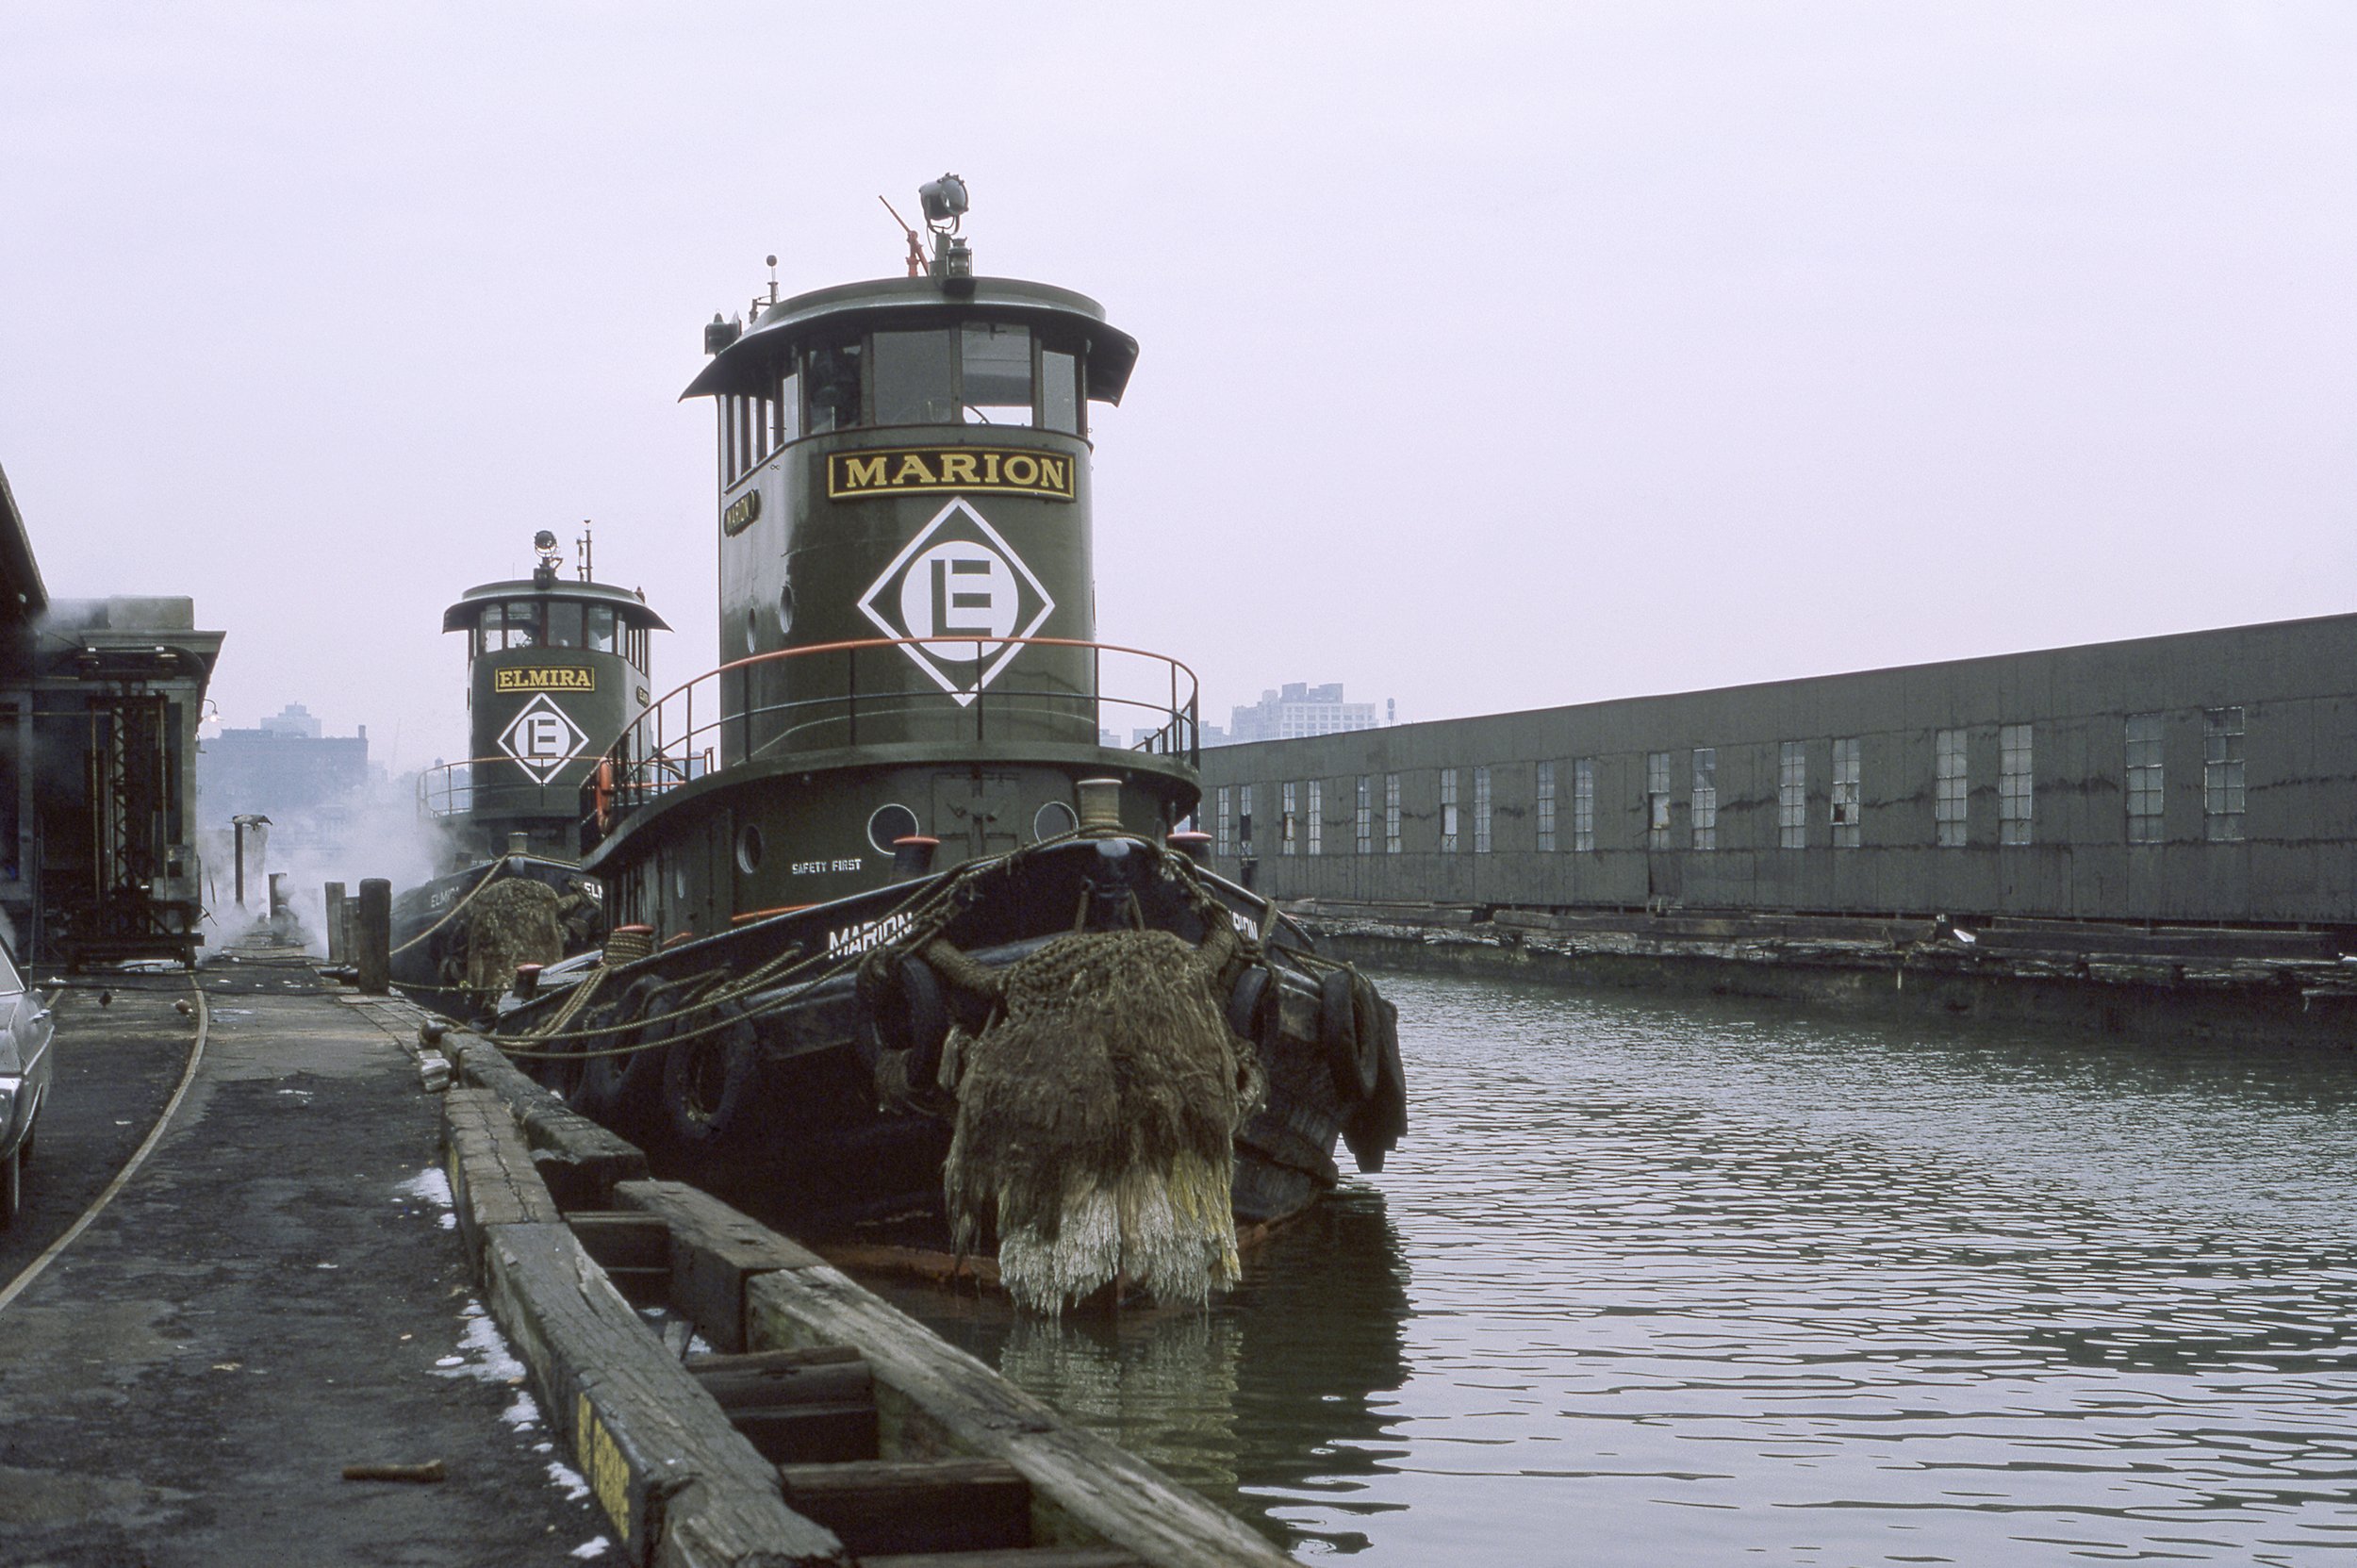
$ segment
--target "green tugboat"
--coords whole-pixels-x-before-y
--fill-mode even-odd
[[[651,635],[669,629],[637,592],[591,580],[590,536],[582,534],[576,570],[567,573],[555,534],[544,529],[534,537],[535,569],[530,578],[476,585],[445,611],[442,630],[467,636],[470,756],[420,774],[418,804],[442,847],[440,875],[398,896],[393,904],[391,979],[404,990],[439,1010],[462,1015],[486,1005],[509,984],[516,958],[552,959],[597,945],[605,935],[600,887],[578,865],[579,800],[608,740],[648,707]],[[553,897],[520,898],[495,885],[510,879],[539,884]],[[519,949],[508,938],[519,916],[538,933]]]
[[[1209,872],[1192,817],[1198,799],[1196,681],[1178,661],[1099,640],[1094,616],[1090,405],[1122,398],[1139,351],[1091,299],[1047,284],[978,276],[960,229],[966,191],[949,175],[922,189],[931,254],[912,231],[910,275],[762,301],[749,328],[717,318],[704,335],[709,362],[685,391],[718,410],[719,667],[649,704],[586,770],[579,803],[582,867],[602,883],[615,932],[602,956],[524,975],[500,1026],[522,1057],[582,1109],[646,1146],[659,1164],[810,1237],[886,1239],[990,1253],[1017,1298],[1052,1308],[1120,1280],[1189,1300],[1235,1279],[1237,1230],[1282,1221],[1335,1183],[1338,1138],[1373,1170],[1407,1126],[1394,1012],[1363,977],[1320,957],[1266,900]]]

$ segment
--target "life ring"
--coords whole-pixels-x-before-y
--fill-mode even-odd
[[[1321,982],[1320,1040],[1337,1094],[1346,1108],[1370,1098],[1376,1089],[1380,1066],[1379,1023],[1376,1018],[1363,1017],[1359,996],[1363,987],[1354,970],[1343,968],[1327,971]]]
[[[759,1038],[743,1003],[731,1000],[706,1013],[655,1027],[668,1034],[683,1034],[658,1054],[662,1061],[660,1094],[664,1124],[679,1144],[687,1148],[716,1151],[742,1142],[758,1127],[761,1065]]]
[[[593,810],[596,826],[601,835],[610,830],[612,819],[611,810],[614,792],[614,770],[611,756],[600,758],[595,770],[593,788]]]

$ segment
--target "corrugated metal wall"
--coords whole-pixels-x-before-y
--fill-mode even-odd
[[[1691,908],[2283,923],[2357,923],[2357,615],[1215,749],[1204,753],[1203,828],[1216,832],[1220,792],[1228,791],[1230,835],[1216,867],[1241,874],[1243,792],[1251,788],[1257,885],[1277,897],[1572,907],[1639,907],[1662,898]],[[2245,811],[2230,842],[2205,809],[2205,712],[2240,708]],[[2163,767],[2158,843],[2129,843],[2125,724],[2131,715],[2157,715]],[[2000,843],[2000,728],[2030,726],[2030,843]],[[1946,729],[1965,733],[1965,844],[1942,847],[1936,814],[1936,734]],[[1858,847],[1833,844],[1834,741],[1858,742]],[[1785,848],[1779,829],[1779,758],[1785,743],[1799,742],[1805,764],[1803,845]],[[1692,752],[1716,752],[1716,848],[1692,849]],[[1573,849],[1574,762],[1594,760],[1594,849]],[[1666,849],[1649,846],[1648,754],[1669,753]],[[1554,764],[1556,849],[1540,848],[1539,764]],[[1458,831],[1454,850],[1442,849],[1442,773],[1457,770]],[[1476,850],[1475,768],[1489,769],[1489,849]],[[1395,775],[1401,799],[1399,852],[1386,852],[1385,792]],[[1357,853],[1356,793],[1369,780],[1373,853]],[[1320,782],[1319,854],[1310,854],[1309,782]],[[1285,784],[1296,786],[1291,852],[1281,817]]]

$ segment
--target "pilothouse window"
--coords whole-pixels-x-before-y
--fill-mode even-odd
[[[953,376],[952,338],[947,329],[875,333],[872,339],[874,422],[881,425],[960,422]]]
[[[1075,435],[1082,434],[1081,413],[1083,403],[1079,392],[1079,356],[1053,349],[1043,349],[1040,357],[1040,423],[1045,428]]]
[[[589,651],[612,654],[617,652],[616,612],[610,605],[590,605],[585,611],[585,647]]]
[[[806,433],[816,434],[854,426],[861,422],[862,346],[857,342],[812,348],[803,356],[801,377],[806,416],[802,425]]]
[[[556,602],[548,606],[548,645],[556,648],[577,649],[583,646],[583,606],[577,602]]]
[[[981,422],[1004,425],[1027,425],[1031,422],[1032,407],[1030,335],[1027,327],[972,321],[962,327],[963,402],[966,410]]]
[[[533,602],[507,602],[504,613],[505,632],[504,648],[512,650],[539,646],[541,640],[539,629],[539,605]]]

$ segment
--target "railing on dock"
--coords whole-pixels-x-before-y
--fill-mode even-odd
[[[907,740],[1039,738],[1063,726],[1076,737],[1095,743],[1111,717],[1145,733],[1128,749],[1200,765],[1199,685],[1193,669],[1167,655],[1069,637],[861,638],[809,645],[733,660],[671,690],[643,712],[602,755],[580,792],[585,848],[602,838],[626,813],[698,778],[732,766],[813,750]],[[912,682],[907,650],[937,647],[939,664],[967,665],[958,654],[971,648],[971,668],[1008,668],[1000,649],[1057,650],[1086,658],[1086,683],[1047,684],[1010,667],[1011,679],[955,689]],[[814,661],[823,657],[840,662],[832,673]],[[772,696],[772,676],[789,689]]]

